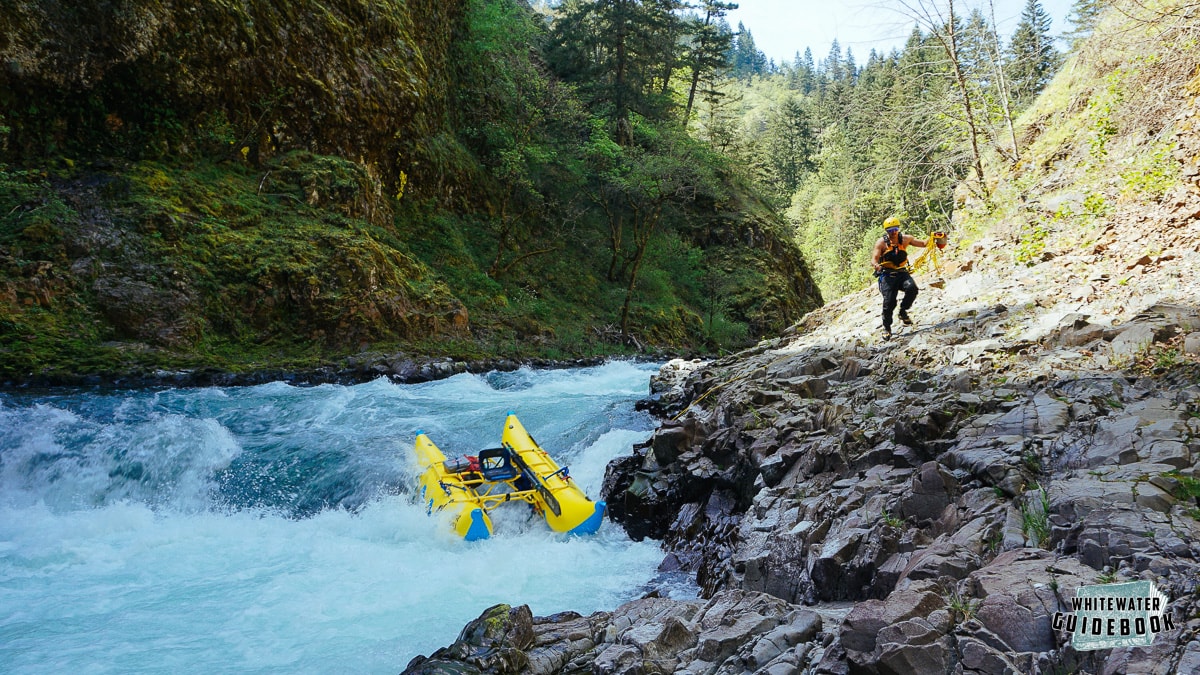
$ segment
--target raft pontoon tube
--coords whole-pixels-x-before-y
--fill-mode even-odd
[[[421,430],[417,432],[415,448],[418,465],[421,469],[420,494],[428,514],[446,514],[455,533],[469,541],[487,538],[492,533],[492,523],[488,513],[503,503],[523,501],[531,505],[555,532],[571,534],[594,534],[601,526],[606,505],[603,501],[593,503],[570,476],[567,467],[560,467],[534,440],[513,413],[509,411],[504,423],[501,447],[485,449],[476,457],[462,457],[449,460]]]
[[[606,505],[604,501],[593,502],[571,478],[566,467],[561,467],[542,449],[525,429],[514,412],[507,413],[502,434],[502,443],[505,448],[515,453],[520,467],[526,473],[535,479],[533,488],[544,518],[555,532],[577,534],[593,534],[598,530],[602,522]]]
[[[492,523],[483,502],[469,478],[469,474],[448,471],[446,457],[423,431],[418,430],[415,445],[417,463],[423,470],[419,479],[420,497],[429,515],[445,513],[454,532],[469,542],[488,538],[492,531]]]

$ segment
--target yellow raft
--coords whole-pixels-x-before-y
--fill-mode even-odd
[[[604,502],[592,502],[570,477],[566,467],[561,467],[540,448],[513,413],[508,412],[502,434],[502,447],[482,450],[477,457],[466,457],[449,460],[422,431],[418,431],[415,448],[418,464],[422,471],[419,481],[421,498],[429,514],[446,514],[455,533],[469,541],[487,538],[492,532],[492,523],[488,513],[502,504],[520,500],[531,505],[555,532],[574,534],[593,534],[600,528],[606,506]]]
[[[556,532],[576,534],[593,534],[598,530],[602,522],[606,505],[604,501],[592,502],[570,477],[566,467],[559,467],[527,432],[514,413],[509,411],[502,434],[502,443],[505,449],[515,453],[516,462],[523,472],[533,480],[534,505],[539,507],[548,525]]]
[[[419,480],[420,496],[429,515],[444,513],[449,521],[454,532],[468,541],[488,538],[492,531],[492,524],[484,504],[475,487],[479,483],[469,474],[449,471],[445,456],[423,431],[418,430],[415,445],[415,451],[418,465],[422,470]]]

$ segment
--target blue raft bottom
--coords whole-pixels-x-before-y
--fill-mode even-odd
[[[470,513],[472,523],[468,529],[464,537],[465,541],[474,541],[486,539],[490,536],[490,532],[481,509],[475,508]]]
[[[594,512],[590,517],[572,530],[567,534],[588,535],[596,533],[602,524],[604,513],[606,509],[606,502],[600,500],[596,505]]]

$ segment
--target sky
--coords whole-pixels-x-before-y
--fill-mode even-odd
[[[832,42],[836,37],[844,53],[847,48],[852,49],[857,63],[864,63],[872,48],[882,52],[902,47],[915,23],[891,7],[899,6],[894,0],[850,0],[844,3],[837,0],[734,0],[740,7],[728,14],[727,21],[736,30],[739,20],[751,32],[757,48],[777,63],[792,60],[797,52],[803,53],[805,47],[811,47],[815,61],[820,61],[828,54]],[[1025,0],[994,0],[996,19],[1001,36],[1007,41],[1011,37],[1025,4]],[[1070,29],[1067,20],[1074,0],[1041,0],[1042,6],[1053,19],[1052,34],[1057,36]],[[974,6],[980,6],[987,16],[988,10],[986,0],[956,2],[956,14],[962,6],[964,15]]]

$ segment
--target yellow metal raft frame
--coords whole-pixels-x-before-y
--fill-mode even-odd
[[[479,455],[480,466],[455,472],[448,469],[445,456],[423,431],[418,431],[415,444],[417,462],[422,471],[419,480],[420,497],[430,515],[445,513],[455,533],[468,541],[484,539],[491,535],[493,528],[489,512],[506,502],[522,501],[531,505],[555,532],[573,534],[594,534],[601,526],[606,505],[603,501],[593,502],[573,480],[565,467],[561,467],[538,445],[513,413],[509,412],[505,420],[501,447],[482,451]]]

